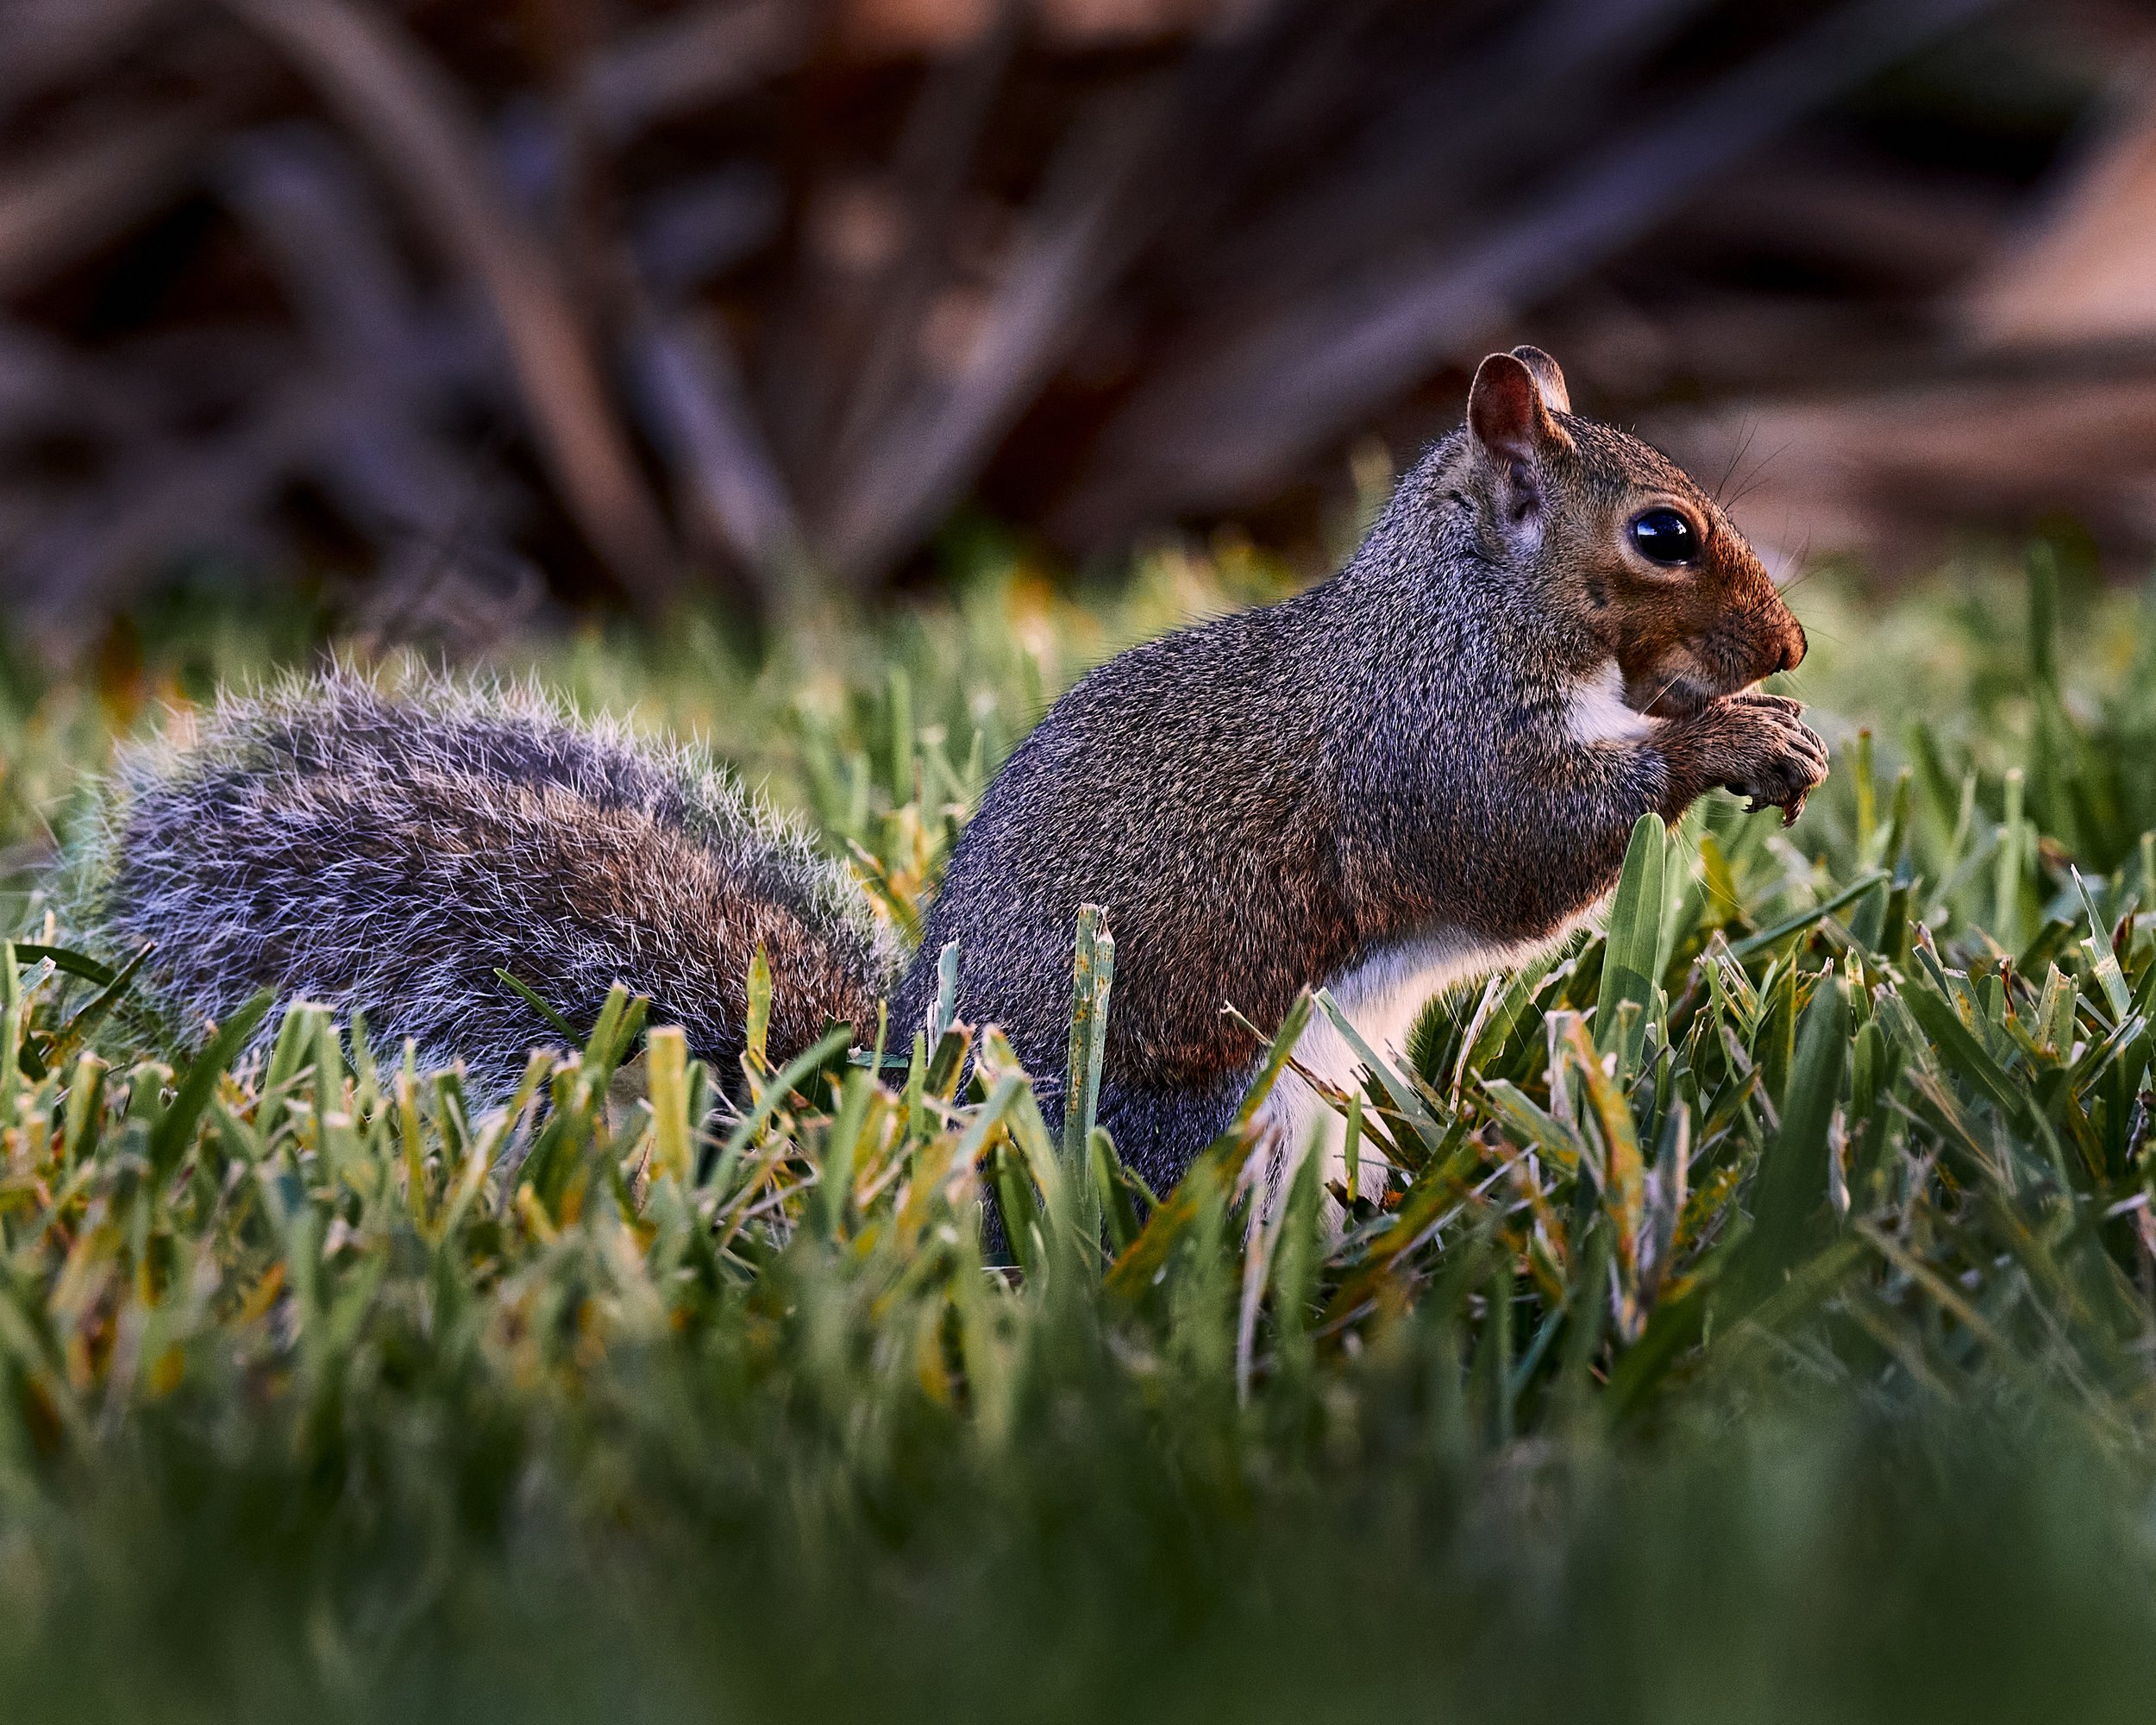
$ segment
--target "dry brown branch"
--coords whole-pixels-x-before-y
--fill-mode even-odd
[[[674,558],[665,526],[638,474],[557,269],[544,248],[518,219],[455,90],[414,43],[387,20],[347,0],[225,0],[233,10],[286,52],[386,165],[439,245],[481,285],[499,323],[535,434],[585,534],[634,599],[654,607],[671,591]]]
[[[1757,543],[1785,557],[1865,552],[1901,566],[1936,557],[1986,530],[2009,536],[2053,511],[2071,511],[2109,550],[2148,544],[2156,526],[2156,346],[2145,342],[2053,352],[2025,366],[1971,367],[1869,390],[1808,398],[1739,400],[1707,415],[1663,415],[1645,429],[1672,452],[1708,471],[1723,471],[1743,451],[1751,467],[1736,514]]]
[[[1055,176],[966,352],[949,381],[927,386],[893,412],[859,464],[834,490],[835,509],[816,540],[828,565],[856,586],[883,568],[955,499],[994,438],[1003,431],[1059,358],[1090,298],[1115,273],[1140,236],[1131,233],[1125,204],[1135,177],[1152,158],[1149,146],[1170,122],[1170,92],[1157,89],[1097,111],[1072,147],[1065,172]]]
[[[793,505],[754,418],[722,332],[693,312],[650,317],[630,335],[631,361],[648,424],[679,480],[681,491],[696,501],[694,517],[713,540],[759,579],[768,602],[780,608],[812,602],[814,581]]]
[[[0,423],[38,423],[87,429],[122,444],[141,436],[144,429],[144,405],[137,393],[72,354],[38,329],[16,322],[0,322]]]
[[[1970,291],[1965,315],[1971,331],[1984,342],[2018,343],[2130,338],[2156,335],[2156,87],[2145,70],[2113,124],[2069,177],[2054,206],[2023,244],[2009,249]]]
[[[13,0],[1,32],[5,37],[6,53],[0,56],[0,111],[45,89],[95,71],[101,63],[129,47],[154,25],[183,10],[178,0]]]
[[[594,60],[581,81],[580,95],[591,122],[600,135],[617,144],[674,114],[716,104],[759,80],[798,65],[813,37],[818,8],[808,0],[722,0],[685,9],[610,46]]]
[[[1819,104],[1992,3],[1994,0],[1856,0],[1708,88],[1615,148],[1596,147],[1566,182],[1476,234],[1465,252],[1404,262],[1382,277],[1331,287],[1186,370],[1165,369],[1108,436],[1093,480],[1064,511],[1065,530],[1082,537],[1128,528],[1156,510],[1244,505],[1274,475],[1384,401],[1410,378],[1495,331],[1513,309],[1578,276],[1667,214],[1703,182]]]
[[[97,136],[70,139],[33,160],[13,165],[0,179],[0,294],[32,285],[166,200],[194,171],[212,118],[207,108],[197,105],[153,116]]]
[[[1347,438],[1425,436],[1457,409],[1446,374],[1485,336],[1556,345],[1593,411],[1640,421],[1675,399],[1743,400],[1781,424],[1841,427],[1868,448],[1878,376],[1935,377],[1956,329],[2012,345],[2046,448],[2072,445],[2061,408],[2092,332],[2149,329],[2147,95],[2089,152],[2072,146],[2156,28],[2105,0],[2003,11],[1903,78],[1836,101],[1870,70],[1983,10],[1983,0],[0,0],[0,587],[48,618],[116,601],[201,545],[248,546],[384,585],[353,614],[478,638],[470,619],[543,568],[564,598],[591,593],[587,561],[562,554],[565,520],[647,605],[676,589],[672,522],[705,563],[739,565],[773,608],[801,598],[811,567],[859,592],[887,577],[963,499],[1093,549],[1168,519],[1267,501],[1260,531],[1314,547]],[[2078,459],[2132,471],[2100,485],[1999,427],[2000,468],[1957,443],[1907,480],[1911,519],[1976,474],[2021,507],[2013,461],[2126,539],[2156,462],[2126,431]],[[2057,211],[2015,257],[1996,264],[2059,139]],[[1884,501],[1808,492],[1883,535]],[[1940,414],[1977,437],[1984,415],[1939,396]]]
[[[1238,280],[1266,279],[1275,293],[1338,274],[1345,261],[1369,255],[1376,242],[1396,240],[1403,229],[1428,234],[1444,216],[1455,216],[1502,163],[1507,150],[1523,151],[1599,85],[1621,77],[1708,6],[1711,0],[1546,0],[1520,14],[1490,45],[1441,70],[1427,85],[1415,88],[1367,123],[1351,163],[1292,198],[1206,261],[1205,284],[1215,292]]]
[[[342,365],[390,377],[406,387],[418,383],[428,367],[417,348],[417,298],[354,165],[332,135],[304,122],[239,136],[223,152],[216,178],[224,197],[254,228],[308,333]]]
[[[969,51],[926,78],[899,141],[893,175],[906,201],[906,242],[889,263],[860,285],[856,296],[872,307],[869,330],[858,353],[844,353],[850,382],[832,442],[831,470],[841,473],[863,455],[865,442],[885,423],[917,367],[925,321],[937,288],[948,277],[952,248],[951,225],[995,95],[1016,49],[1026,9],[1023,0],[1001,0],[994,23]],[[845,349],[834,342],[834,361]]]
[[[40,531],[0,578],[0,602],[10,602],[31,633],[58,656],[71,656],[93,637],[141,568],[181,548],[201,549],[241,532],[261,500],[335,429],[344,405],[342,392],[329,380],[304,374],[282,386],[252,413],[224,433],[147,454]],[[35,574],[35,587],[24,587],[25,574]]]
[[[446,408],[450,387],[460,380],[422,331],[420,305],[367,196],[360,177],[332,138],[307,126],[245,136],[228,151],[220,178],[229,200],[257,232],[324,365],[335,368],[346,388],[347,410],[322,449],[324,480],[356,517],[388,541],[415,535],[431,546],[495,537],[488,489],[458,451],[435,433],[428,421]]]

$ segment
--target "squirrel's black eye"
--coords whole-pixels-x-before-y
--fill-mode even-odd
[[[1643,555],[1657,563],[1673,566],[1691,561],[1699,555],[1699,538],[1689,519],[1679,511],[1666,506],[1649,509],[1635,518],[1629,527],[1633,543]]]

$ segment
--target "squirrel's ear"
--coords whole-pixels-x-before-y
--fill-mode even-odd
[[[1526,365],[1534,380],[1545,408],[1551,413],[1570,413],[1571,410],[1568,390],[1564,375],[1556,361],[1545,351],[1529,345],[1520,345],[1512,349],[1512,354]]]
[[[1470,436],[1480,448],[1492,473],[1500,513],[1510,530],[1538,538],[1547,477],[1542,457],[1570,446],[1570,440],[1552,417],[1537,377],[1524,359],[1507,353],[1490,354],[1479,366],[1470,393],[1468,423]]]
[[[1570,442],[1551,417],[1540,384],[1525,360],[1511,353],[1489,354],[1479,366],[1470,390],[1467,423],[1474,437],[1498,466],[1532,465],[1544,448]]]

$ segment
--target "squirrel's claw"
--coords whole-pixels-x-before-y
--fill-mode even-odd
[[[1752,794],[1744,806],[1743,812],[1747,814],[1755,813],[1777,806],[1782,810],[1783,828],[1793,825],[1804,809],[1808,793],[1808,789],[1797,791],[1785,801],[1777,802],[1776,799],[1763,794]]]
[[[1747,691],[1724,699],[1725,709],[1752,732],[1735,750],[1747,770],[1725,781],[1726,789],[1744,799],[1745,813],[1757,813],[1771,806],[1780,807],[1784,828],[1794,824],[1803,811],[1809,791],[1827,775],[1828,754],[1824,742],[1797,717],[1802,707],[1792,699]]]

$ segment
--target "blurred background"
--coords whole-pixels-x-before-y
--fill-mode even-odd
[[[1297,569],[1321,568],[1395,467],[1457,417],[1469,368],[1488,347],[1531,338],[1560,356],[1582,410],[1637,427],[1721,488],[1755,539],[1786,563],[1842,555],[1882,582],[1990,535],[2067,534],[2114,573],[2140,573],[2156,534],[2156,7],[2110,0],[0,0],[0,621],[33,656],[72,656],[173,586],[306,590],[359,636],[478,651],[551,615],[719,600],[772,620],[935,580],[953,523],[992,522],[1056,567],[1080,568],[1163,534],[1237,527]]]

